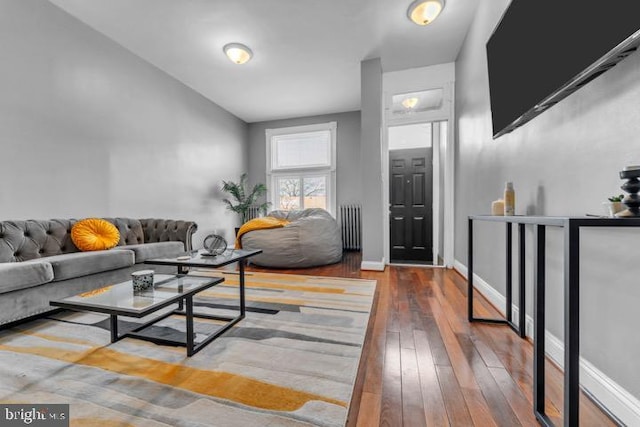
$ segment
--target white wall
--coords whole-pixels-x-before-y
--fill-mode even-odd
[[[490,203],[501,195],[505,181],[513,181],[516,189],[516,214],[581,216],[587,213],[600,214],[607,196],[620,193],[618,172],[626,165],[640,163],[640,54],[635,53],[610,70],[519,129],[496,140],[492,140],[485,44],[508,4],[509,0],[487,0],[480,3],[476,17],[456,62],[456,119],[458,152],[456,170],[455,257],[464,265],[467,260],[467,215],[490,212]],[[640,371],[636,368],[640,355],[640,342],[637,338],[636,330],[640,293],[637,253],[640,230],[587,230],[582,234],[581,281],[581,355],[596,368],[636,397],[640,397]],[[475,268],[479,276],[504,295],[504,256],[504,242],[503,225],[477,224]],[[547,319],[549,332],[562,340],[563,277],[562,236],[557,230],[549,230],[547,252]],[[531,255],[527,262],[528,313],[531,314]],[[528,229],[527,237],[530,244],[532,236]],[[532,248],[528,243],[529,256]]]
[[[236,176],[246,169],[246,149],[247,127],[245,123],[166,74],[46,1],[40,0],[3,0],[0,4],[0,171],[0,219],[59,218],[98,216],[154,217],[193,220],[200,224],[196,244],[212,230],[226,233],[230,239],[236,217],[225,211],[216,190],[221,180]]]

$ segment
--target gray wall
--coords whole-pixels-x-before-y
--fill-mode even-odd
[[[247,124],[45,0],[3,0],[0,4],[0,179],[0,219],[105,216],[154,217],[196,220],[200,229],[196,242],[214,229],[231,235],[237,217],[226,212],[215,191],[221,180],[238,175],[246,169]]]
[[[361,62],[361,144],[360,148],[362,169],[361,177],[362,181],[362,263],[372,262],[379,263],[384,261],[382,198],[381,131],[382,121],[382,71],[380,57]]]
[[[607,196],[620,193],[618,173],[625,165],[640,164],[640,54],[634,54],[615,67],[514,132],[496,140],[492,140],[485,44],[509,2],[505,0],[488,0],[480,2],[476,17],[456,62],[456,110],[457,144],[455,219],[455,257],[466,265],[467,214],[490,213],[490,202],[501,196],[505,181],[513,181],[516,189],[516,214],[569,215],[600,214]],[[639,230],[590,230],[583,233],[581,272],[581,355],[636,397],[640,397],[640,371],[636,368],[640,355],[640,341],[636,338],[637,312],[640,302],[637,254]],[[478,224],[475,271],[499,291],[504,292],[504,257],[500,254],[504,249],[503,226]],[[547,253],[547,319],[550,332],[562,339],[562,237],[558,231],[550,231]],[[527,277],[532,276],[531,255],[527,267]],[[529,280],[528,297],[531,302],[531,284]],[[526,237],[531,243],[531,230]]]
[[[250,181],[253,185],[258,182],[266,183],[266,138],[265,133],[266,129],[272,129],[332,122],[337,122],[336,134],[337,156],[336,172],[337,188],[336,201],[338,205],[349,203],[361,203],[360,166],[360,111],[349,112],[272,121],[249,123],[249,161]]]

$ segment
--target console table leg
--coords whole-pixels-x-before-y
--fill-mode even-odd
[[[526,318],[525,289],[526,276],[525,271],[525,224],[518,224],[519,242],[519,323],[519,334],[521,338],[526,338]]]
[[[512,229],[512,223],[508,222],[506,224],[506,281],[505,279],[506,287],[506,299],[505,316],[508,322],[513,322],[512,307],[513,306],[512,299]]]
[[[564,302],[565,306],[564,331],[565,338],[564,361],[564,426],[577,427],[579,423],[579,296],[579,251],[580,242],[579,227],[570,220],[565,228],[564,257]]]
[[[535,236],[534,265],[534,353],[533,380],[533,389],[534,411],[537,416],[544,416],[545,412],[545,301],[545,289],[546,285],[545,276],[545,256],[546,234],[545,226],[535,224],[534,229]]]

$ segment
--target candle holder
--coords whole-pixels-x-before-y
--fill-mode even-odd
[[[620,188],[629,194],[621,201],[627,208],[627,209],[616,214],[616,217],[640,217],[640,195],[638,194],[640,191],[640,169],[633,169],[629,170],[624,170],[619,172],[621,179],[626,179],[627,181]]]

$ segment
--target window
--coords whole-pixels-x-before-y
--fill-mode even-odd
[[[274,209],[291,210],[310,208],[323,208],[333,214],[335,209],[336,135],[336,122],[322,124],[276,129],[270,129],[266,130],[267,148],[267,167],[268,197]]]

